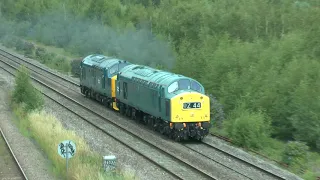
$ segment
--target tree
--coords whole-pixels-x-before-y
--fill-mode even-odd
[[[24,108],[27,112],[30,111],[42,108],[44,101],[41,95],[33,86],[30,81],[29,73],[27,69],[23,66],[18,70],[18,72],[15,79],[15,88],[13,92],[13,96],[12,97],[14,102],[19,104],[23,104]]]
[[[269,137],[271,132],[270,121],[262,112],[253,112],[247,109],[244,103],[240,102],[238,106],[231,113],[231,115],[228,120],[226,120],[224,124],[226,125],[227,131],[230,137],[235,144],[248,148],[252,148],[257,149],[263,148]]]

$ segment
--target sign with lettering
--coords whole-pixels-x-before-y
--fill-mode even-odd
[[[103,156],[103,167],[104,171],[111,171],[115,169],[116,163],[116,156],[112,155],[108,156]]]
[[[201,103],[199,102],[189,102],[187,103],[183,103],[183,108],[186,109],[201,108]]]
[[[58,154],[63,158],[70,158],[74,156],[76,152],[76,146],[74,142],[70,140],[65,140],[60,143],[59,142],[58,149]]]

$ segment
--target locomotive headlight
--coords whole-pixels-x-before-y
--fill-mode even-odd
[[[183,100],[183,97],[180,97],[180,100]]]

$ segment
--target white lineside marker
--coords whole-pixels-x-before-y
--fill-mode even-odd
[[[103,166],[104,172],[109,171],[111,171],[115,169],[116,163],[116,156],[112,155],[108,155],[110,156],[103,156]]]
[[[58,153],[61,157],[66,159],[66,174],[68,180],[68,159],[73,157],[75,155],[76,151],[76,146],[74,142],[70,140],[65,140],[60,143],[59,142],[58,149]]]

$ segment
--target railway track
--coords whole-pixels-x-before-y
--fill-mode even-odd
[[[208,162],[206,165],[211,162],[216,164],[226,169],[230,172],[237,174],[242,178],[247,179],[286,179],[285,177],[281,177],[278,175],[273,174],[273,173],[248,162],[244,161],[240,158],[224,151],[220,149],[209,144],[204,143],[202,144],[192,144],[182,145],[187,149],[193,152],[198,156],[198,159],[205,160]],[[22,64],[18,61],[21,61],[29,66],[29,68],[33,67],[32,71],[40,76],[42,76],[70,89],[67,83],[71,84],[76,87],[80,87],[78,83],[61,76],[40,66],[34,64],[19,57],[5,51],[1,50],[0,52],[0,56],[5,57],[14,61],[18,64]],[[157,144],[155,143],[145,141],[144,138],[138,137],[138,135],[132,132],[128,132],[130,134],[136,137],[136,138],[154,148],[155,151],[159,150],[163,153],[176,159],[176,161],[182,161],[184,165],[192,169],[196,169],[195,164],[192,164],[192,160],[179,160],[176,155],[162,147],[157,147]],[[81,106],[92,113],[102,118],[121,129],[123,131],[127,131],[126,128],[119,126],[109,119],[100,115],[99,112],[93,111],[80,103],[58,91],[55,88],[54,92],[55,91],[71,101],[75,104]],[[205,170],[200,170],[204,178],[217,179],[214,174],[209,172],[209,169]],[[218,160],[215,156],[216,152],[222,154],[225,158]],[[239,164],[239,166],[244,168],[238,169],[233,168],[234,163]],[[49,73],[53,76],[60,79],[56,80],[48,75],[45,74]],[[81,94],[78,89],[74,89],[72,88],[75,93]],[[97,128],[101,130],[101,128],[96,125],[88,122]],[[38,80],[35,80],[42,84],[46,84]],[[76,114],[80,117],[87,121],[87,120],[78,114]],[[115,140],[122,141],[118,138],[114,137]],[[39,72],[35,69],[39,69],[43,72]],[[59,80],[65,81],[65,83],[61,83]],[[198,166],[198,171],[202,168]],[[164,171],[166,171],[171,174],[168,169]],[[15,66],[10,63],[10,66]],[[176,178],[181,178],[177,175]],[[50,88],[52,91],[53,89],[51,86]],[[53,98],[49,97],[51,99],[55,101]],[[184,176],[181,177],[185,178],[185,174]],[[186,158],[184,156],[182,159]]]
[[[11,177],[4,177],[4,179],[17,179],[15,180],[23,179],[28,180],[28,179],[25,173],[16,157],[8,141],[7,140],[7,139],[1,128],[0,127],[0,132],[1,136],[0,139],[1,137],[4,141],[8,149],[8,150],[13,158],[17,166],[18,171],[20,172],[19,174],[15,174]],[[3,176],[7,176],[9,175],[5,175]]]
[[[212,161],[220,164],[231,171],[241,174],[248,179],[254,180],[257,179],[271,180],[272,179],[286,179],[286,177],[282,177],[281,175],[274,174],[274,173],[253,164],[241,158],[223,150],[217,147],[216,146],[206,142],[202,142],[201,144],[197,143],[198,144],[190,143],[184,143],[184,146],[189,149],[196,152],[200,155],[203,156]]]
[[[51,73],[49,74],[70,84],[71,84],[77,87],[80,87],[79,82],[76,81],[71,79],[66,76],[61,75],[58,73],[53,71],[52,69],[43,67],[37,64],[31,62],[14,54],[8,52],[2,49],[0,49],[0,56],[10,59],[10,60],[15,62],[21,65],[22,63],[21,63],[22,61],[25,66],[26,65],[34,70],[32,67],[36,68],[37,69],[41,70],[40,72],[38,71],[36,72],[47,77],[46,73]]]
[[[113,138],[130,149],[147,159],[151,162],[171,175],[176,179],[184,179],[188,178],[193,179],[218,179],[211,173],[205,172],[200,168],[196,168],[195,165],[182,159],[179,159],[174,153],[166,151],[166,147],[160,147],[155,143],[151,143],[145,139],[145,137],[137,135],[139,133],[133,133],[129,131],[125,128],[111,120],[88,108],[78,101],[68,96],[64,93],[50,85],[33,76],[44,76],[41,73],[32,71],[31,78],[38,83],[47,88],[53,91],[66,99],[71,102],[72,106],[76,105],[82,107],[82,114],[84,109],[89,113],[99,117],[104,120],[107,121],[116,128],[127,133],[128,135],[134,137],[129,141],[124,140],[120,137],[114,136],[111,132],[104,129],[102,124],[97,123],[89,120],[83,115],[68,106],[66,102],[61,102],[61,100],[57,100],[50,95],[47,94],[40,91],[43,95],[54,101],[93,126],[109,136]],[[0,61],[7,66],[17,71],[18,67],[7,62],[2,58]],[[7,68],[0,67],[12,75],[15,76],[14,72],[8,70]],[[146,153],[141,151],[142,148],[137,147],[139,146],[146,150],[152,152],[152,155]],[[138,139],[139,144],[135,146]],[[163,162],[166,161],[166,163]]]

